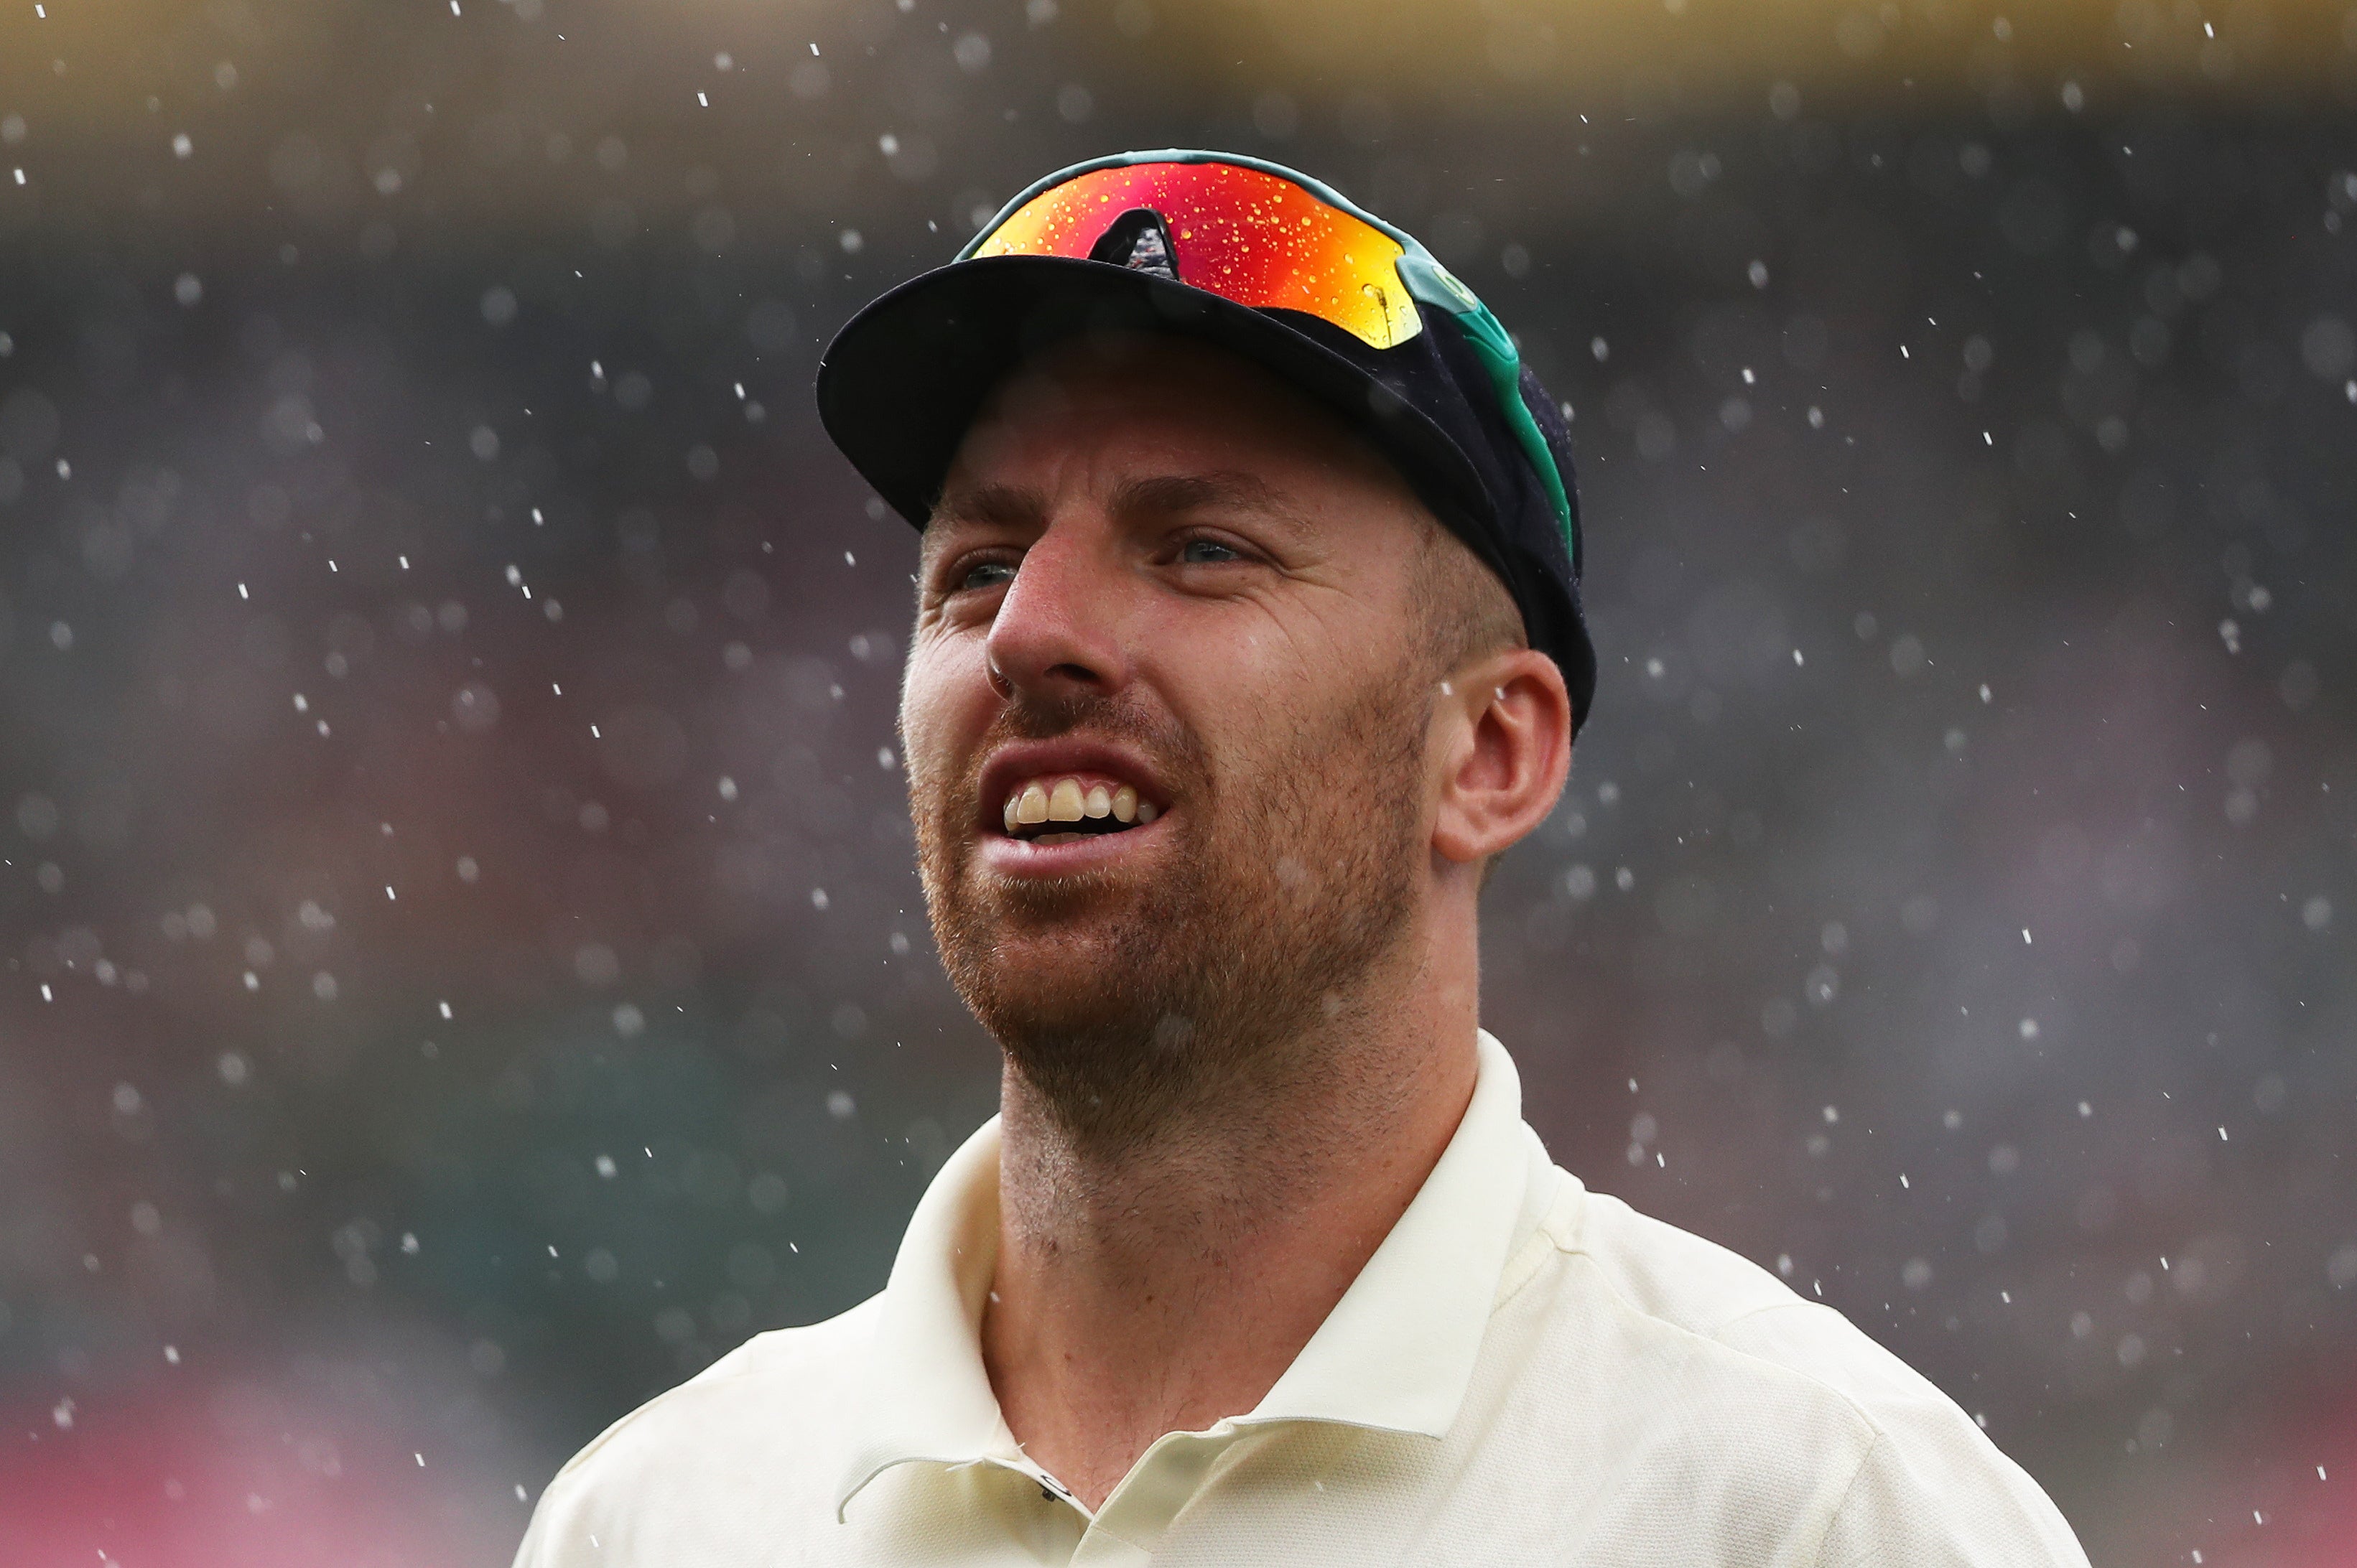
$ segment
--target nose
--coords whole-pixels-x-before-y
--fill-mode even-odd
[[[1052,526],[1028,548],[996,611],[985,647],[994,682],[1003,693],[1052,699],[1085,694],[1108,695],[1126,683],[1131,671],[1120,632],[1120,607],[1124,575],[1103,542],[1081,527]]]

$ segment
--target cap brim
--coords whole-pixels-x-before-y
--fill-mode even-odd
[[[1273,313],[1257,311],[1157,275],[1097,262],[1044,256],[997,256],[956,263],[919,276],[879,297],[842,328],[822,359],[815,389],[822,422],[833,440],[883,499],[920,529],[924,526],[963,437],[988,394],[1016,366],[1058,342],[1087,334],[1157,330],[1212,342],[1265,368],[1366,436],[1457,531],[1485,505],[1477,472],[1449,437],[1372,374]],[[1494,548],[1468,538],[1486,556]]]

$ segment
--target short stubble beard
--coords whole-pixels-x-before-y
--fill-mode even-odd
[[[1426,849],[1421,838],[1422,778],[1430,700],[1419,668],[1391,669],[1294,736],[1272,766],[1249,779],[1221,776],[1190,730],[1130,699],[1085,696],[1051,705],[1016,697],[966,759],[911,759],[910,789],[921,877],[937,945],[954,987],[1078,1152],[1112,1159],[1213,1112],[1296,1087],[1323,1065],[1310,1040],[1361,1008],[1366,978],[1387,961],[1402,961]],[[1130,745],[1147,758],[1180,808],[1153,875],[1100,872],[1043,883],[990,883],[978,865],[976,809],[981,762],[1004,741],[1068,735]],[[1046,973],[1022,962],[1005,940],[1047,936],[1057,959]]]

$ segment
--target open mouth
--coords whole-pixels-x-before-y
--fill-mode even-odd
[[[1133,785],[1067,775],[1029,779],[1011,788],[1003,803],[1003,827],[1010,837],[1044,845],[1070,843],[1079,839],[1118,833],[1153,822],[1159,813],[1153,802],[1142,800]]]

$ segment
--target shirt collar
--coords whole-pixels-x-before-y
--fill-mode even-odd
[[[1236,1426],[1312,1420],[1440,1438],[1453,1422],[1469,1384],[1519,1220],[1530,1171],[1529,1136],[1522,1131],[1519,1076],[1501,1044],[1481,1030],[1475,1090],[1458,1129],[1415,1198],[1299,1356],[1253,1411],[1233,1420]],[[877,1307],[866,1398],[853,1454],[835,1491],[838,1517],[871,1479],[903,1462],[964,1465],[990,1458],[1028,1470],[1007,1431],[979,1354],[979,1324],[995,1267],[998,1231],[999,1122],[994,1116],[955,1152],[931,1182],[913,1215]]]
[[[929,1185],[910,1219],[877,1308],[868,1360],[866,1399],[856,1415],[857,1441],[835,1494],[838,1520],[854,1497],[881,1472],[904,1463],[926,1461],[955,1465],[1017,1454],[980,1356],[979,1331],[998,1245],[1000,1121],[994,1115],[953,1153]]]
[[[1453,1422],[1470,1380],[1516,1229],[1529,1173],[1528,1142],[1522,1131],[1520,1079],[1511,1058],[1496,1038],[1481,1030],[1475,1090],[1456,1133],[1416,1196],[1318,1331],[1254,1410],[1236,1423],[1317,1420],[1440,1438]]]

